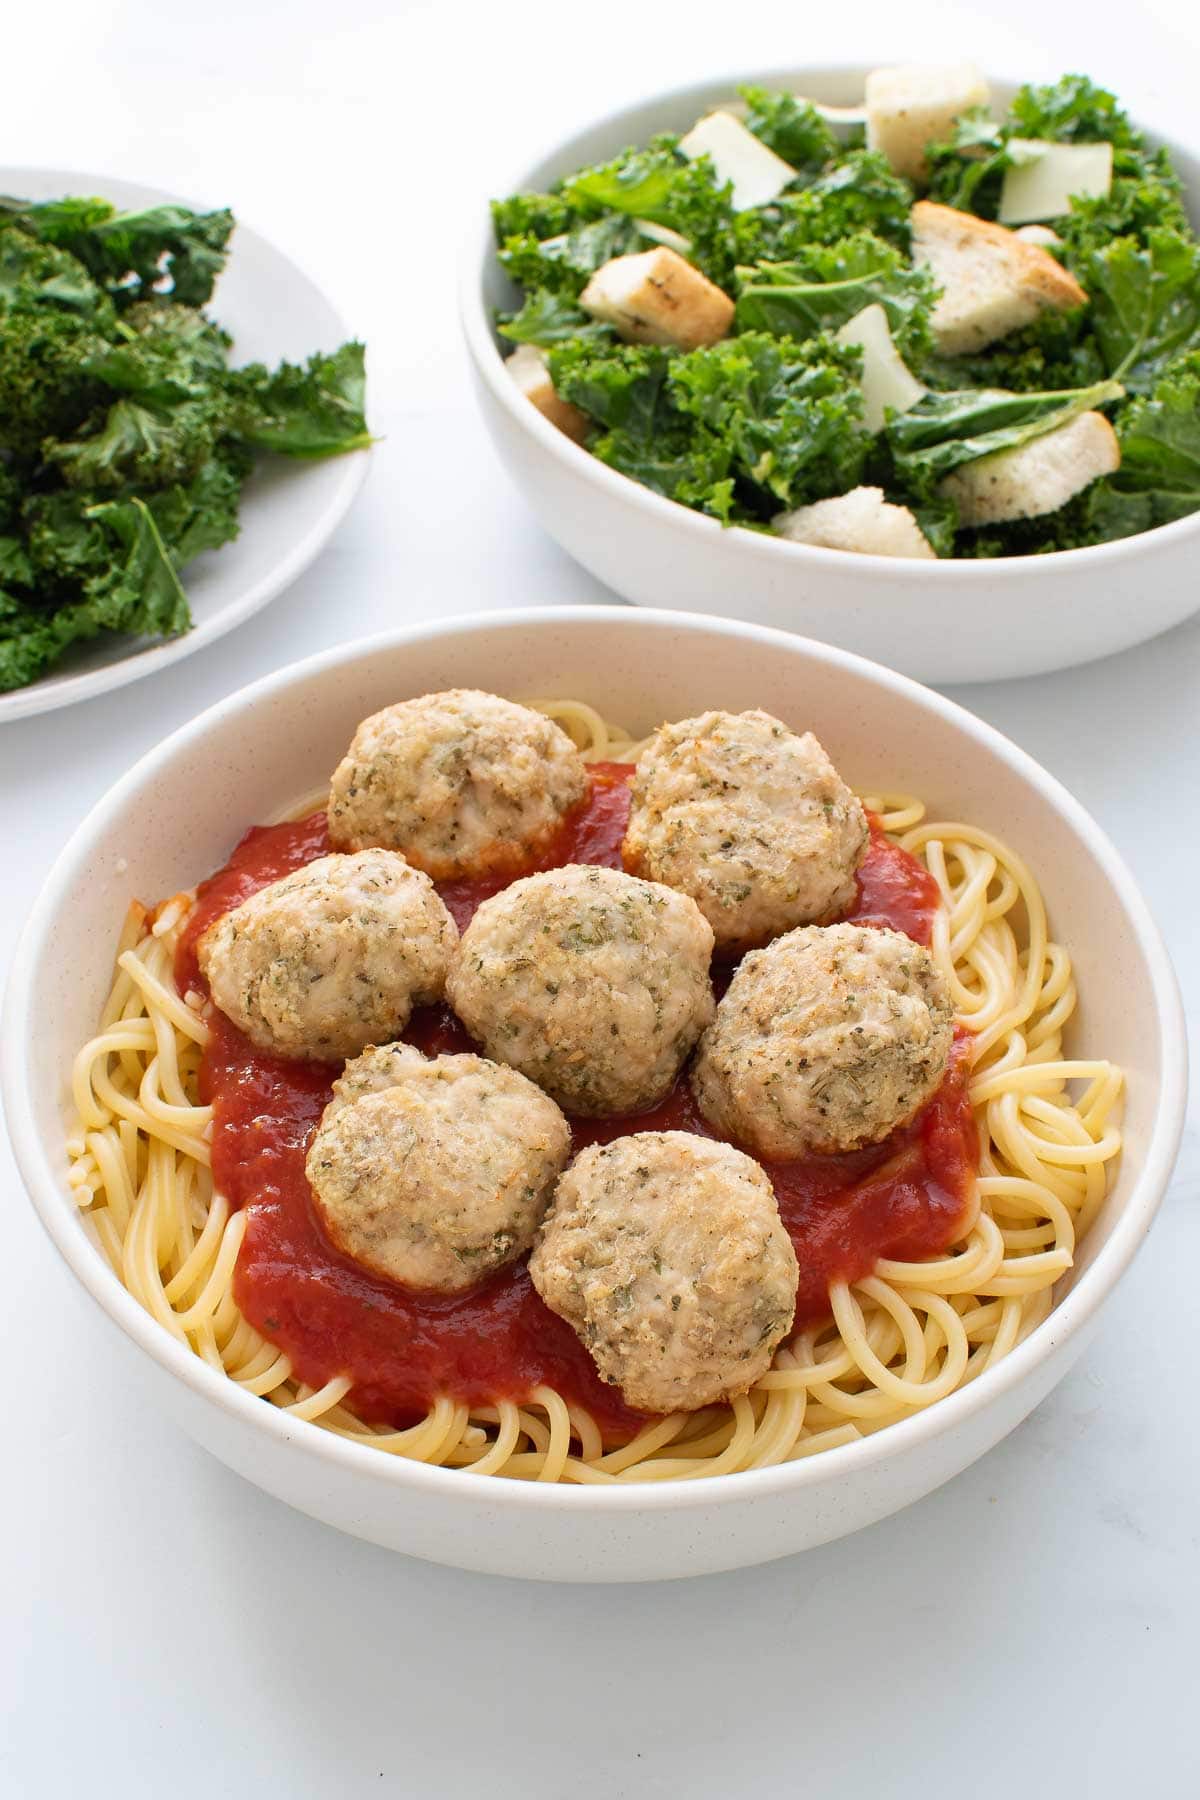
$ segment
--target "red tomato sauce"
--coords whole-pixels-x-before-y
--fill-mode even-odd
[[[420,1295],[366,1271],[331,1246],[319,1225],[304,1167],[305,1155],[338,1070],[325,1064],[285,1062],[262,1053],[215,1010],[201,1074],[203,1098],[214,1105],[213,1168],[215,1182],[233,1206],[247,1209],[247,1229],[235,1271],[234,1294],[246,1318],[289,1356],[296,1376],[316,1388],[340,1373],[354,1378],[347,1402],[365,1420],[402,1426],[422,1416],[438,1396],[479,1405],[504,1397],[520,1400],[544,1383],[593,1414],[608,1438],[619,1441],[642,1421],[598,1375],[576,1335],[537,1297],[522,1261],[461,1296]],[[883,1257],[918,1259],[943,1252],[960,1235],[979,1151],[967,1094],[971,1039],[961,1033],[942,1088],[913,1124],[866,1151],[766,1166],[801,1267],[796,1324],[815,1323],[827,1316],[829,1281],[860,1279]],[[194,944],[209,923],[255,891],[330,850],[323,813],[246,833],[223,868],[203,884],[178,946],[175,976],[181,991],[202,987]],[[871,843],[859,873],[859,894],[847,918],[898,929],[927,945],[938,900],[936,884],[916,859],[889,842],[873,818]],[[538,868],[584,861],[618,867],[629,803],[627,765],[594,765],[592,796],[539,858]],[[713,1137],[682,1078],[659,1108],[633,1119],[572,1121],[575,1148],[639,1130],[682,1129]],[[404,1037],[430,1055],[476,1048],[448,1007],[415,1013]],[[439,891],[462,928],[480,902],[506,884],[493,880],[439,883]]]

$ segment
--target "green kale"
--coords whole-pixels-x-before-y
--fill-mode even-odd
[[[549,363],[555,390],[589,414],[600,430],[588,447],[602,461],[663,496],[708,512],[728,523],[734,502],[733,474],[728,448],[700,428],[676,402],[670,383],[671,368],[682,360],[677,352],[654,346],[608,345],[580,342],[552,351]]]
[[[1125,237],[1092,252],[1086,260],[1084,285],[1089,293],[1094,330],[1107,371],[1135,392],[1147,392],[1174,359],[1200,345],[1200,243],[1173,230],[1151,229],[1144,247]]]
[[[740,292],[735,313],[739,330],[761,330],[802,339],[824,330],[836,330],[874,302],[884,306],[896,345],[904,357],[921,357],[932,349],[930,322],[936,291],[928,270],[913,266],[896,248],[865,231],[828,246],[808,245],[787,263],[764,263],[737,270]]]
[[[490,204],[497,245],[504,245],[510,238],[529,236],[538,239],[564,234],[579,218],[579,211],[558,194],[517,194]]]
[[[744,86],[738,90],[747,107],[744,123],[751,132],[797,171],[819,171],[836,158],[840,148],[835,134],[811,102],[785,92],[773,92],[756,86]]]
[[[730,185],[718,183],[709,157],[688,160],[680,154],[676,136],[657,136],[645,151],[625,150],[609,163],[581,170],[562,185],[565,200],[586,214],[617,213],[665,226],[689,239],[689,258],[716,284],[727,286],[737,259],[733,243],[734,218]]]
[[[1088,492],[1086,521],[1095,541],[1105,541],[1149,529],[1200,510],[1200,351],[1193,351],[1171,367],[1147,396],[1136,400],[1125,410],[1117,425],[1122,457],[1120,469]]]
[[[579,338],[600,337],[612,339],[612,327],[591,318],[564,296],[542,289],[529,294],[520,310],[504,319],[497,327],[502,335],[517,343],[528,343],[548,347]]]
[[[1140,149],[1144,141],[1141,134],[1134,129],[1112,93],[1097,86],[1082,75],[1066,75],[1055,83],[1042,86],[1024,85],[1012,102],[1009,119],[1013,134],[1024,138],[1066,142],[1108,141],[1119,147]]]
[[[505,239],[497,258],[511,278],[529,291],[540,290],[569,298],[579,294],[594,271],[611,258],[645,248],[647,243],[631,216],[614,213],[580,224],[557,236],[539,239],[529,233]]]
[[[224,420],[224,408],[203,402],[186,401],[169,408],[146,405],[128,398],[115,402],[93,430],[71,441],[48,440],[44,446],[45,460],[59,468],[68,486],[91,490],[120,490],[130,486],[151,488],[189,482],[212,454]]]
[[[729,450],[737,473],[756,493],[762,513],[784,508],[847,491],[858,482],[872,441],[862,422],[861,351],[819,336],[803,343],[753,331],[677,358],[668,376],[676,405],[696,419]]]
[[[103,344],[88,321],[73,312],[46,307],[32,307],[25,310],[0,312],[0,451],[26,461],[36,461],[43,439],[76,431],[103,396],[102,385],[87,371],[89,359]]]
[[[1011,131],[1006,125],[991,118],[986,108],[972,108],[959,118],[950,139],[929,146],[926,157],[929,165],[928,196],[933,201],[994,220],[997,211],[1004,172],[1011,164],[1012,158],[1007,147]]]
[[[735,262],[747,265],[763,261],[788,261],[816,243],[830,245],[865,230],[907,252],[911,242],[911,209],[914,191],[907,182],[895,174],[879,151],[853,150],[802,189],[789,189],[770,205],[736,214],[731,226],[736,247]]]
[[[96,542],[91,571],[82,587],[83,598],[53,607],[22,602],[0,591],[0,692],[24,685],[45,671],[69,645],[107,631],[151,636],[178,635],[191,624],[186,599],[147,505],[137,499],[92,505],[79,518]]]
[[[894,459],[895,474],[909,493],[921,500],[934,496],[941,480],[962,464],[1015,447],[1067,423],[1080,414],[1120,399],[1125,391],[1117,381],[1107,381],[1082,389],[1018,394],[1000,390],[969,389],[928,394],[906,413],[892,416],[883,430]]]
[[[363,350],[354,342],[299,367],[228,369],[229,337],[200,310],[222,265],[232,220],[227,213],[196,215],[173,205],[120,215],[107,202],[75,198],[41,203],[0,200],[0,688],[34,679],[72,644],[108,631],[160,637],[186,630],[191,620],[177,571],[237,535],[239,494],[257,454],[270,450],[296,457],[325,456],[366,444]]]
[[[331,354],[317,353],[303,366],[282,363],[274,372],[257,363],[229,373],[224,387],[234,405],[230,436],[244,446],[304,458],[318,458],[369,446],[372,441],[365,419],[365,354],[363,344],[350,341]]]
[[[234,220],[228,209],[202,214],[172,202],[121,214],[107,202],[95,199],[69,199],[39,203],[1,202],[0,206],[32,235],[71,254],[108,293],[119,308],[128,306],[158,291],[182,304],[199,308],[208,301],[224,264]]]

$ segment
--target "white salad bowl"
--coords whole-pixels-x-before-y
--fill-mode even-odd
[[[485,211],[464,255],[460,313],[483,414],[502,461],[546,530],[588,570],[630,602],[741,618],[794,631],[858,652],[925,681],[955,683],[1024,676],[1078,664],[1128,648],[1182,621],[1200,606],[1195,570],[1200,551],[1200,513],[1116,543],[1064,552],[990,560],[909,561],[806,546],[720,522],[660,496],[595,459],[547,421],[505,372],[494,316],[517,304],[517,291],[497,262],[491,220]],[[796,92],[833,106],[860,103],[868,65],[757,71],[684,88],[613,112],[552,151],[494,192],[539,191],[565,175],[663,131],[683,131],[746,82]],[[1200,160],[1178,144],[1147,133],[1153,143],[1165,142],[1188,193],[1195,223],[1200,202]],[[1017,89],[1014,83],[994,81],[993,104],[1004,109]]]
[[[1024,752],[950,702],[854,655],[755,625],[656,611],[566,608],[428,623],[318,655],[225,699],[153,750],[95,808],[60,856],[18,946],[3,1022],[3,1093],[16,1157],[40,1218],[69,1268],[91,1295],[126,1351],[121,1376],[245,1478],[316,1518],[392,1549],[472,1569],[532,1578],[610,1581],[679,1577],[758,1563],[834,1539],[894,1513],[961,1471],[1018,1424],[1074,1363],[1149,1227],[1172,1170],[1183,1117],[1186,1052],[1180,1001],[1168,956],[1132,877],[1086,811]],[[96,1027],[127,902],[174,894],[221,864],[247,824],[273,817],[327,780],[360,718],[387,703],[460,683],[516,696],[578,695],[637,731],[710,707],[763,707],[821,736],[850,782],[920,793],[935,814],[982,822],[1026,857],[1044,885],[1053,930],[1073,955],[1081,1000],[1070,1041],[1126,1070],[1125,1147],[1114,1185],[1048,1320],[1000,1364],[925,1412],[869,1438],[792,1464],[678,1484],[590,1487],[535,1485],[403,1461],[292,1418],[213,1371],[152,1320],[118,1281],[74,1209],[66,1183],[72,1057]]]

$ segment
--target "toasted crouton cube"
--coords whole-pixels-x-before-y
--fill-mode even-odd
[[[990,96],[987,81],[972,64],[938,65],[915,65],[874,70],[866,77],[867,147],[882,151],[897,173],[919,183],[928,176],[927,145],[950,137],[956,120],[970,108],[987,105]]]
[[[920,201],[912,209],[914,262],[928,266],[942,292],[931,316],[937,348],[947,355],[970,354],[1031,322],[1047,309],[1066,310],[1085,303],[1088,296],[1076,280],[1044,248],[1020,238],[1006,228],[934,202]]]
[[[581,410],[558,395],[551,380],[546,352],[533,344],[523,344],[505,360],[505,367],[520,390],[545,417],[574,441],[583,444],[590,428],[588,418]]]
[[[796,170],[773,151],[729,112],[718,110],[701,119],[678,143],[683,155],[693,160],[703,155],[710,157],[718,183],[732,184],[732,204],[735,211],[764,205],[775,199],[796,178]]]
[[[772,523],[777,533],[791,541],[832,549],[908,559],[933,559],[937,554],[922,533],[910,509],[886,501],[882,488],[860,486],[839,497],[827,499],[776,517]]]
[[[579,305],[592,316],[612,324],[626,341],[691,349],[713,344],[727,335],[733,321],[734,301],[671,248],[661,248],[617,257],[602,265],[592,276],[580,297]]]
[[[963,465],[939,483],[941,493],[955,501],[963,526],[978,526],[1051,514],[1101,476],[1115,472],[1121,461],[1119,444],[1111,423],[1099,412],[1088,411],[1066,424],[1012,449],[998,452]]]

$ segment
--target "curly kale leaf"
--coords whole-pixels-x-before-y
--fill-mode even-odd
[[[731,518],[734,500],[731,462],[727,448],[707,434],[677,405],[669,379],[679,354],[660,347],[586,343],[582,341],[551,351],[550,368],[556,391],[588,413],[600,432],[588,446],[599,459],[664,496],[709,512],[727,522]]]
[[[0,691],[21,686],[36,678],[72,643],[109,631],[157,637],[182,634],[191,624],[186,598],[149,508],[139,498],[78,506],[74,515],[73,549],[67,560],[74,571],[86,570],[81,598],[53,607],[17,600],[10,594],[0,593]]]
[[[302,366],[282,363],[273,371],[258,363],[229,373],[224,387],[232,403],[231,438],[252,449],[273,451],[299,458],[317,458],[367,447],[373,441],[365,419],[365,353],[363,344],[350,341],[331,354],[317,353]]]
[[[1015,135],[1025,138],[1065,142],[1108,141],[1122,148],[1141,149],[1143,141],[1112,93],[1094,84],[1085,76],[1071,73],[1048,85],[1027,84],[1020,89],[1010,107],[1009,122]]]
[[[597,338],[611,339],[614,335],[611,327],[586,315],[565,296],[541,289],[528,295],[519,311],[502,320],[498,327],[501,334],[516,343],[529,343],[547,348],[576,339]]]
[[[738,90],[747,107],[744,123],[751,132],[797,171],[819,171],[838,156],[840,147],[836,136],[812,103],[786,92],[774,92],[755,86],[745,86]]]
[[[1200,510],[1200,351],[1192,351],[1169,370],[1146,396],[1135,400],[1120,417],[1117,428],[1122,457],[1120,469],[1087,494],[1086,523],[1093,541],[1105,541],[1150,529]]]
[[[802,343],[757,332],[747,332],[679,358],[670,369],[670,383],[675,403],[729,447],[737,472],[758,491],[765,507],[774,499],[786,507],[847,491],[857,483],[872,441],[862,422],[861,352],[821,336]]]
[[[615,213],[665,226],[690,240],[689,257],[710,279],[723,286],[728,284],[736,258],[733,243],[733,215],[730,183],[718,183],[709,157],[688,160],[679,152],[677,137],[664,135],[654,138],[647,150],[625,150],[609,163],[583,169],[563,182],[563,197],[585,214]]]
[[[847,152],[840,161],[800,189],[789,189],[768,206],[735,214],[731,228],[736,249],[735,262],[748,265],[762,261],[789,261],[813,245],[830,245],[865,230],[907,252],[911,243],[911,209],[914,193],[908,182],[893,173],[885,158],[877,151],[858,149]]]
[[[1132,238],[1119,239],[1085,258],[1083,279],[1091,300],[1091,318],[1107,371],[1135,392],[1147,391],[1177,356],[1200,346],[1200,243],[1173,230],[1152,229],[1144,247]]]
[[[497,254],[502,267],[514,281],[529,291],[541,290],[564,297],[578,296],[595,270],[614,257],[644,248],[647,242],[631,217],[617,213],[576,225],[565,233],[540,240],[530,233],[506,239]]]
[[[880,303],[887,313],[892,335],[902,356],[919,358],[932,348],[930,322],[936,291],[928,270],[915,267],[892,246],[866,231],[827,246],[809,245],[786,263],[765,262],[737,271],[740,289],[735,316],[739,330],[753,329],[804,339],[824,330],[835,331],[872,303]]]
[[[122,308],[160,291],[182,304],[199,308],[209,300],[224,264],[235,219],[227,209],[202,214],[172,202],[122,214],[108,203],[97,199],[71,199],[39,203],[3,202],[26,230],[74,257]]]
[[[496,243],[502,246],[509,238],[529,236],[538,239],[560,235],[572,227],[580,217],[579,210],[558,194],[520,193],[490,203]]]

